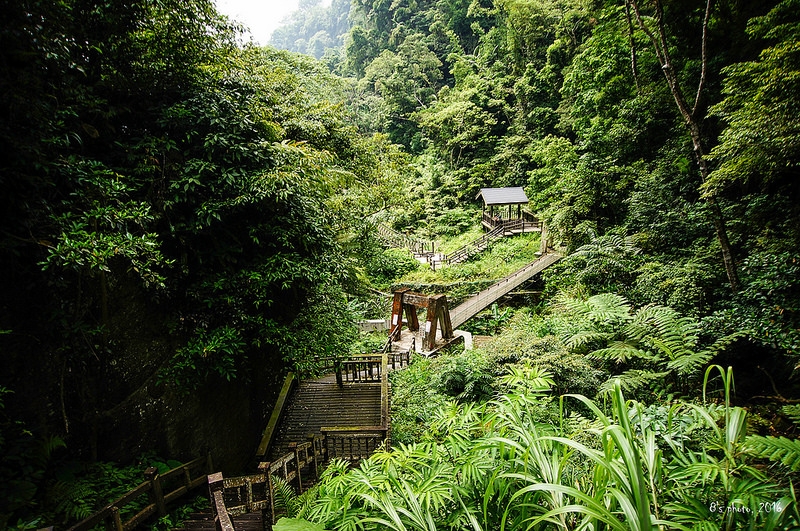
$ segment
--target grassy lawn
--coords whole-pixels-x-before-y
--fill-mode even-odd
[[[489,248],[466,262],[452,265],[444,265],[434,271],[426,267],[421,267],[396,280],[397,283],[444,283],[493,279],[499,279],[506,276],[536,259],[540,240],[538,232],[505,238],[496,242]],[[472,230],[454,239],[443,243],[441,249],[458,248],[480,236],[481,232]],[[459,241],[458,246],[451,245],[451,241]],[[475,237],[469,238],[464,238],[468,235]]]

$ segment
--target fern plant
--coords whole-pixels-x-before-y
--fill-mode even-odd
[[[283,510],[287,518],[292,518],[296,517],[300,506],[300,502],[294,489],[285,478],[273,475],[271,478],[273,489],[274,503],[276,510]]]
[[[750,452],[757,457],[764,458],[780,463],[787,467],[793,472],[800,471],[800,439],[790,439],[783,437],[751,435],[747,439],[747,447]]]
[[[745,445],[747,451],[756,457],[767,459],[771,461],[780,463],[786,467],[792,472],[800,471],[800,439],[790,439],[786,437],[752,435],[747,438]],[[796,426],[800,426],[800,405],[787,405],[782,407],[783,413],[792,420]]]
[[[782,411],[796,426],[800,427],[800,404],[796,404],[794,405],[787,405],[782,407]]]
[[[575,316],[582,329],[568,337],[565,342],[570,349],[584,352],[590,357],[623,369],[620,373],[608,380],[601,388],[601,392],[609,393],[615,381],[619,380],[622,389],[630,393],[645,388],[665,390],[685,390],[687,386],[714,357],[747,332],[741,331],[722,337],[705,347],[700,344],[700,323],[693,318],[682,316],[672,308],[656,305],[649,305],[634,311],[630,303],[621,296],[613,294],[598,294],[585,300],[566,300],[563,306]]]

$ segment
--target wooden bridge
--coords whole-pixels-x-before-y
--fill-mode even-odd
[[[470,298],[450,311],[450,320],[454,329],[458,327],[498,300],[529,280],[534,276],[561,259],[562,255],[554,251],[543,255],[539,258],[523,267]]]

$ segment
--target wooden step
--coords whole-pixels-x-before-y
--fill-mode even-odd
[[[264,531],[264,518],[262,512],[254,512],[237,516],[232,519],[234,527],[237,531]],[[208,513],[197,513],[190,515],[188,520],[184,521],[182,529],[186,531],[215,531],[215,524],[213,516],[210,512]]]
[[[346,384],[342,387],[338,386],[333,378],[324,378],[319,380],[302,382],[294,392],[278,431],[270,453],[272,460],[289,452],[288,444],[292,442],[304,442],[310,434],[319,434],[322,426],[373,426],[381,424],[381,397],[380,384]]]

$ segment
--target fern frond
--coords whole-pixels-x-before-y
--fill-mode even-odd
[[[627,321],[632,319],[630,303],[623,297],[619,295],[611,293],[603,293],[591,297],[586,301],[591,310],[586,317],[595,322],[601,323],[612,322]]]
[[[750,331],[746,330],[741,330],[725,336],[715,341],[712,345],[707,348],[708,351],[714,354],[718,353],[725,350],[729,346],[737,340],[741,338],[749,336]]]
[[[619,381],[622,390],[627,393],[640,389],[646,386],[650,386],[655,382],[662,381],[670,372],[657,372],[638,369],[631,369],[611,378],[600,386],[599,394],[607,394],[613,391],[615,382]]]
[[[577,333],[566,339],[565,343],[568,348],[572,350],[577,349],[593,342],[603,342],[610,339],[614,336],[610,333],[591,330],[585,330]]]
[[[82,481],[69,482],[59,481],[54,485],[52,494],[56,502],[56,512],[65,515],[68,519],[82,520],[93,514],[93,503],[96,502],[97,494],[89,483]]]
[[[291,518],[295,517],[298,509],[298,497],[293,488],[284,478],[277,476],[272,476],[273,491],[275,507],[285,509],[287,517]]]
[[[706,350],[699,352],[686,351],[678,355],[666,365],[668,369],[677,371],[678,374],[683,376],[695,373],[709,362],[713,357],[715,353]]]
[[[756,456],[779,462],[788,467],[793,471],[800,471],[800,439],[789,439],[785,437],[762,436],[754,435],[748,437],[744,446]]]
[[[796,425],[800,427],[800,403],[795,405],[787,405],[782,407],[782,412]]]
[[[648,305],[639,310],[635,315],[634,322],[637,326],[637,330],[642,340],[646,338],[657,349],[669,359],[673,359],[683,352],[692,350],[698,342],[699,324],[691,318],[682,317],[672,308],[656,305]]]
[[[653,357],[645,351],[639,348],[638,344],[628,341],[613,341],[605,348],[595,350],[589,353],[590,358],[602,360],[609,360],[618,363],[623,363],[633,358],[644,359],[653,359]]]
[[[588,320],[596,324],[605,324],[611,322],[627,321],[631,319],[631,307],[629,302],[623,297],[619,295],[611,293],[602,293],[591,297],[585,301],[579,299],[567,298],[561,302],[566,310],[571,313],[576,317]]]

